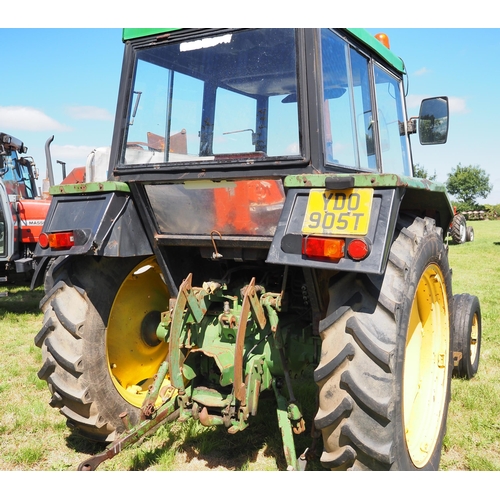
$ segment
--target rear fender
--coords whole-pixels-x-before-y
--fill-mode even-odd
[[[268,255],[266,262],[271,263],[332,270],[378,274],[384,274],[399,213],[407,212],[422,217],[426,216],[434,218],[445,234],[453,213],[453,209],[444,185],[423,179],[414,178],[392,174],[362,173],[358,174],[337,174],[288,176],[283,183],[288,189],[284,206]],[[354,261],[347,257],[334,262],[323,259],[313,259],[302,255],[302,244],[304,236],[302,229],[311,189],[319,189],[333,191],[340,191],[353,188],[373,190],[373,198],[367,235],[363,235],[371,247],[370,253],[364,260]],[[346,241],[350,240],[347,234]]]
[[[57,257],[61,255],[88,255],[118,257],[145,256],[154,254],[126,184],[114,182],[99,183],[81,184],[54,187],[51,191],[53,196],[50,208],[42,231],[48,234],[66,231],[74,231],[74,246],[68,249],[54,250],[50,248],[41,248],[38,243],[35,252],[35,257]]]

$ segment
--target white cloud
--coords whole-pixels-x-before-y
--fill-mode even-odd
[[[425,67],[422,68],[414,72],[414,75],[418,76],[422,76],[423,75],[431,72],[431,70],[430,70]]]
[[[465,98],[452,96],[448,96],[449,104],[449,108],[450,114],[464,114],[469,112]],[[431,96],[421,95],[409,95],[406,100],[409,115],[414,116],[418,114],[419,107],[422,100]]]
[[[464,114],[469,112],[469,110],[466,105],[466,101],[464,98],[456,97],[452,97],[454,96],[450,97],[449,98],[449,103],[450,113],[455,114]]]
[[[112,121],[114,118],[112,114],[106,109],[93,106],[72,106],[66,108],[67,111],[72,118],[82,120]]]
[[[76,161],[80,163],[84,164],[87,157],[92,151],[96,147],[86,146],[62,145],[52,145],[51,148],[51,155],[53,160],[59,159],[69,163],[69,162]]]
[[[47,115],[38,109],[30,107],[18,106],[10,106],[0,107],[0,129],[10,132],[14,130],[35,131],[42,131],[46,130],[57,131],[66,131],[71,129],[60,123]]]

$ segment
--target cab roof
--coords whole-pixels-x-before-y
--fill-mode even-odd
[[[374,51],[395,69],[404,74],[405,70],[403,61],[374,37],[374,36],[364,29],[358,28],[347,28],[346,30],[362,43]],[[124,28],[122,37],[124,41],[148,36],[161,34],[179,30],[181,28]]]

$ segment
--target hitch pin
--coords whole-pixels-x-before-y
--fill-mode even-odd
[[[218,235],[221,240],[222,240],[222,236],[220,232],[216,230],[212,230],[211,233],[211,239],[214,249],[214,251],[212,255],[212,260],[215,260],[219,259],[223,257],[223,255],[218,252],[214,238],[214,233]]]

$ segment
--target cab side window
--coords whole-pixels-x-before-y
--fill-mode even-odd
[[[377,104],[377,108],[383,171],[403,175],[410,175],[409,164],[409,153],[407,145],[407,138],[405,130],[405,123],[400,84],[394,77],[380,67],[375,66],[375,81]]]
[[[380,170],[387,172],[410,176],[408,140],[406,135],[401,81],[357,50],[346,41],[328,29],[323,29],[321,39],[323,99],[324,141],[326,168],[339,166],[368,171]],[[377,151],[380,155],[377,162]]]
[[[374,130],[372,126],[372,105],[369,82],[368,60],[349,46],[346,42],[330,31],[325,29],[322,33],[322,49],[325,139],[326,160],[328,164],[336,164],[359,169],[376,170],[376,160],[374,146]]]

